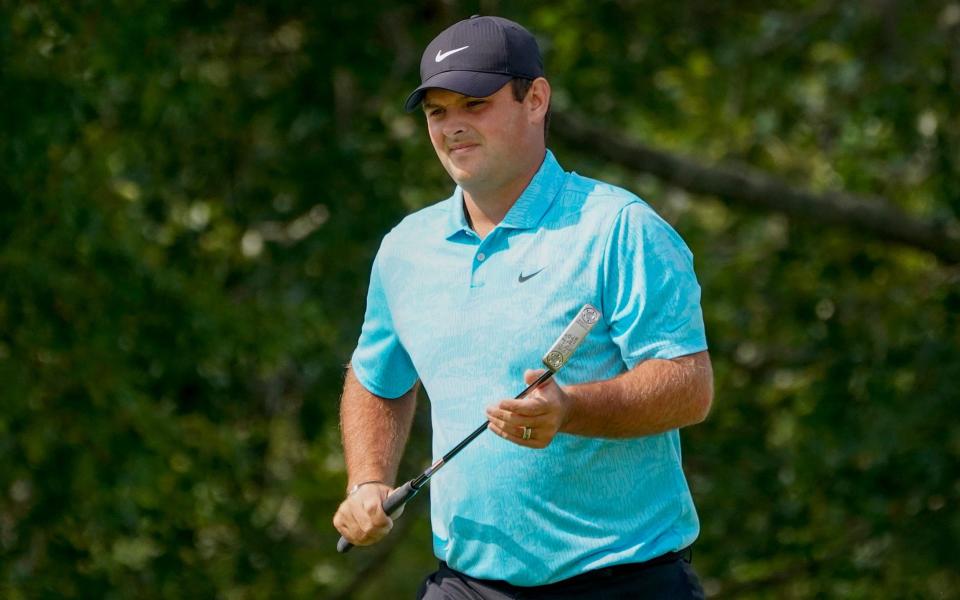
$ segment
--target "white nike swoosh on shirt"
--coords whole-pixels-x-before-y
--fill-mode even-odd
[[[453,54],[469,48],[469,46],[463,46],[463,47],[452,50],[446,52],[438,51],[435,61],[438,63],[442,61],[446,58]]]

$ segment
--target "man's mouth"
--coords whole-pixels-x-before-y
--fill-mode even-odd
[[[461,144],[456,144],[449,146],[448,154],[455,155],[465,153],[478,146],[478,144],[470,143],[463,143]]]

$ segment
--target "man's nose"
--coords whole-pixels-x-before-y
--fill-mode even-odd
[[[462,120],[457,117],[449,118],[445,124],[444,122],[443,134],[447,137],[455,137],[461,135],[466,132],[466,127]]]

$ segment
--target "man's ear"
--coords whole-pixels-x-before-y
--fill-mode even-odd
[[[528,91],[524,101],[528,108],[530,118],[532,122],[542,123],[545,117],[550,104],[551,92],[551,88],[549,83],[544,77],[538,77],[532,83]]]

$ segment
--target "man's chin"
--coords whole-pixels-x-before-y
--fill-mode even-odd
[[[454,167],[448,167],[447,171],[453,181],[462,187],[466,184],[468,184],[475,179],[474,173]]]

